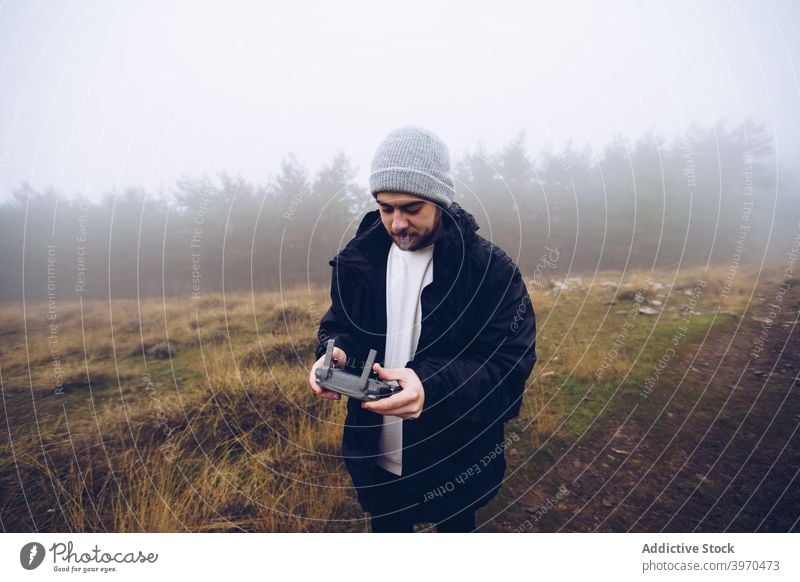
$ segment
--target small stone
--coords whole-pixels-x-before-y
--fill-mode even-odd
[[[173,356],[177,351],[177,346],[173,342],[167,341],[163,341],[153,346],[147,350],[147,354],[160,359],[167,359]]]

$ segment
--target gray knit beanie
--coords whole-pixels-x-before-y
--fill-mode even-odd
[[[399,192],[411,194],[428,199],[449,209],[455,195],[454,182],[450,172],[450,159],[448,147],[436,134],[423,128],[409,125],[394,129],[379,145],[372,161],[369,183],[370,191],[373,196],[380,192]]]

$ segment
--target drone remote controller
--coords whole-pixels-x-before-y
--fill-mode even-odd
[[[335,339],[327,340],[325,358],[322,365],[315,370],[316,380],[321,387],[362,401],[373,401],[388,397],[402,390],[402,387],[374,378],[370,378],[373,364],[377,354],[376,350],[371,349],[361,375],[357,376],[331,366]]]

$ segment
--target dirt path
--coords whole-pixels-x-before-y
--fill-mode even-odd
[[[787,291],[772,324],[769,319],[779,286],[769,288],[759,302],[753,302],[743,318],[712,330],[702,344],[685,349],[679,360],[671,362],[647,398],[637,390],[629,390],[622,406],[603,423],[604,427],[576,443],[560,443],[539,484],[521,498],[515,511],[501,514],[482,526],[481,531],[736,532],[777,532],[800,531],[800,388],[800,326],[797,321],[800,304],[800,283]],[[751,355],[763,339],[763,351],[755,358]],[[524,492],[521,481],[512,486]]]

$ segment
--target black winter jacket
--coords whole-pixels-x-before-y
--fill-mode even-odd
[[[503,424],[519,414],[525,385],[535,363],[535,318],[531,301],[519,269],[503,250],[474,232],[479,228],[473,216],[454,202],[450,208],[442,211],[442,233],[435,242],[433,257],[433,280],[421,294],[421,331],[414,359],[405,364],[419,375],[425,394],[424,407],[418,419],[403,420],[403,477],[409,476],[408,487],[414,487],[421,519],[434,522],[468,506],[475,510],[496,496],[505,472],[504,450],[521,435],[505,436]],[[324,354],[326,341],[332,337],[347,355],[347,370],[359,374],[371,347],[377,350],[377,362],[383,362],[386,330],[386,269],[388,252],[392,243],[377,210],[365,214],[356,235],[332,261],[331,307],[320,320],[318,358]],[[362,408],[357,399],[348,399],[348,409],[341,450],[364,511],[374,512],[373,474],[379,453],[378,444],[383,416]]]

